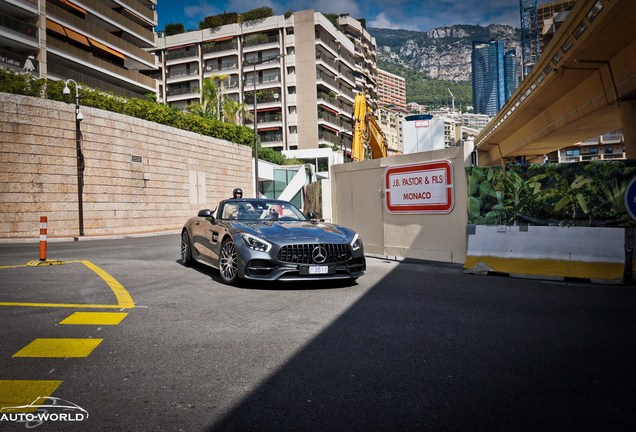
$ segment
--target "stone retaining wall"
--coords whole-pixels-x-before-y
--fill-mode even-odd
[[[81,123],[82,144],[85,161],[83,201],[84,231],[85,236],[125,234],[179,229],[187,219],[202,208],[213,208],[219,200],[230,196],[234,187],[241,186],[249,197],[253,192],[251,151],[249,147],[97,109],[81,107],[84,119]],[[79,232],[76,143],[74,105],[36,98],[0,93],[0,238],[16,238],[39,237],[39,216],[47,216],[49,237],[77,236]]]

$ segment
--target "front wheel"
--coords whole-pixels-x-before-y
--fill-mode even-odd
[[[183,230],[181,237],[181,261],[184,266],[189,267],[193,264],[192,254],[190,241],[189,236],[186,230]]]
[[[219,274],[224,283],[231,285],[236,284],[239,278],[238,275],[238,264],[236,248],[234,242],[231,240],[226,240],[222,245],[219,258]]]

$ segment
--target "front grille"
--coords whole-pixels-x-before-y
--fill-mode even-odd
[[[277,260],[282,262],[296,264],[331,264],[345,262],[351,259],[351,250],[349,244],[298,244],[283,246],[278,253]],[[315,262],[313,258],[314,249],[318,247],[322,247],[326,253],[326,258],[324,262]]]

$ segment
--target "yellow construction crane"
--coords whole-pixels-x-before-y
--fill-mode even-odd
[[[365,146],[369,147],[371,151],[371,159],[386,157],[387,153],[387,143],[385,135],[368,105],[364,93],[360,92],[356,96],[354,103],[353,126],[352,157],[353,161],[360,161],[365,159]]]

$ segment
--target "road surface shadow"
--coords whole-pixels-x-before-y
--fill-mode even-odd
[[[635,392],[636,335],[636,291],[623,287],[545,283],[541,281],[468,275],[454,270],[433,271],[433,266],[402,263],[217,422],[210,426],[209,431],[561,431],[636,430]]]

